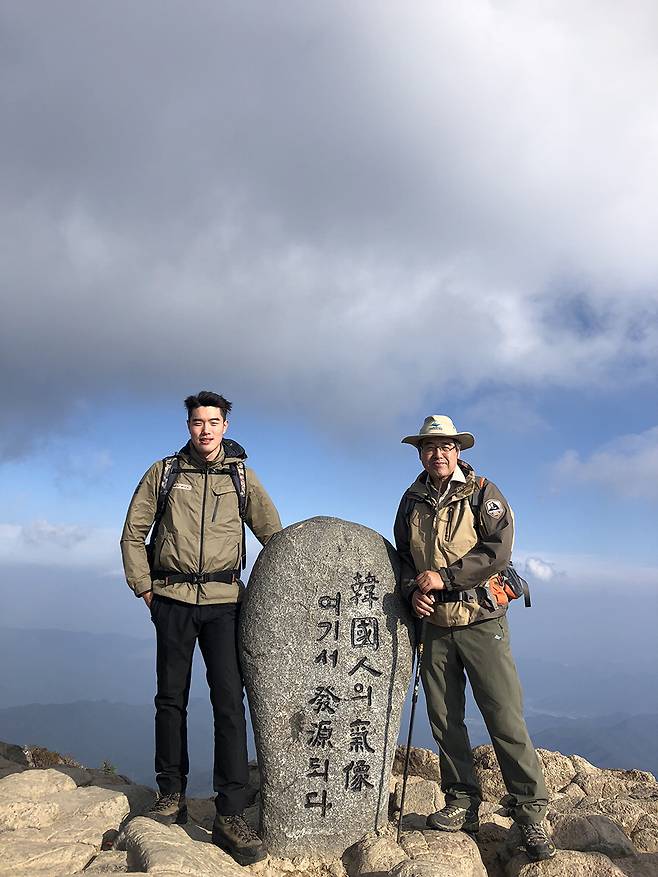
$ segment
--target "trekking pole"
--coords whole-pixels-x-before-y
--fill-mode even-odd
[[[403,781],[400,805],[400,810],[397,831],[397,842],[399,845],[400,840],[402,823],[406,793],[413,727],[420,682],[420,673],[422,662],[424,646],[424,637],[426,624],[426,620],[424,617],[420,625],[420,630],[416,658],[416,668],[415,673],[406,750],[403,773]]]

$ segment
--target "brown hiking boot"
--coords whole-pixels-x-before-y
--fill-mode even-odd
[[[212,831],[212,843],[225,850],[238,864],[245,866],[262,860],[267,856],[261,840],[254,830],[247,824],[241,815],[222,816],[218,814],[215,818]]]
[[[148,811],[144,813],[144,816],[165,825],[180,824],[186,824],[188,817],[186,799],[184,793],[172,793],[174,794],[160,795]]]

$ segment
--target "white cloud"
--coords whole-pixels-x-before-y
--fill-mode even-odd
[[[622,496],[658,499],[658,425],[642,433],[623,435],[603,445],[588,456],[582,456],[573,450],[567,450],[552,468],[552,478],[556,487],[566,489],[571,486],[583,484],[597,485]]]
[[[117,531],[77,525],[55,523],[45,520],[35,520],[27,525],[0,524],[0,561],[4,564],[18,564],[24,566],[52,567],[62,569],[92,569],[102,573],[113,572],[120,566],[120,558]]]
[[[521,547],[515,554],[515,565],[525,574],[533,567],[532,575],[538,580],[535,587],[540,588],[547,582],[567,588],[596,592],[597,589],[627,589],[632,583],[633,587],[647,589],[650,593],[658,595],[658,568],[654,565],[635,563],[632,559],[626,558],[621,563],[618,557],[602,554],[545,552],[535,551],[527,554]],[[538,569],[544,573],[544,577],[537,573]]]
[[[554,565],[539,558],[535,557],[528,557],[525,562],[525,572],[531,576],[545,582],[552,580],[556,575],[556,571]]]
[[[4,367],[13,377],[0,388],[1,452],[17,456],[28,444],[14,426],[23,401],[39,394],[50,430],[73,412],[76,401],[119,387],[124,394],[184,389],[217,374],[229,396],[342,425],[413,411],[419,399],[446,389],[449,372],[430,365],[434,358],[459,364],[460,389],[467,393],[492,380],[513,387],[588,387],[614,381],[646,381],[654,374],[658,343],[658,248],[658,139],[657,6],[647,0],[633,0],[633,13],[611,0],[573,4],[390,2],[270,5],[238,3],[180,5],[146,0],[137,7],[84,4],[70,17],[28,4],[9,4],[0,109],[5,120],[0,217],[4,309],[0,342]]]
[[[77,545],[86,541],[88,535],[83,527],[72,525],[53,524],[45,520],[37,520],[20,528],[20,538],[27,545],[37,548],[51,546],[66,549],[70,549]]]

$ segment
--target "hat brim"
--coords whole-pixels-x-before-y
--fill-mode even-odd
[[[424,439],[439,438],[448,440],[453,439],[459,443],[461,450],[466,450],[473,447],[475,443],[475,438],[471,433],[465,432],[450,435],[445,433],[429,435],[416,435],[408,436],[402,439],[400,443],[405,443],[410,444],[418,448]]]

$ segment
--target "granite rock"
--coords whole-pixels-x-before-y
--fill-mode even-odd
[[[0,757],[25,768],[30,766],[25,750],[20,745],[0,741]]]
[[[85,869],[84,874],[106,874],[127,873],[127,855],[124,851],[108,850],[99,853]]]
[[[385,877],[394,867],[408,858],[401,846],[397,844],[394,835],[386,833],[379,834],[372,831],[345,852],[343,859],[349,877]]]
[[[487,873],[477,845],[470,836],[462,832],[451,833],[430,830],[413,832],[403,837],[401,844],[409,859],[400,863],[390,872],[393,877],[487,877]]]
[[[560,848],[586,852],[600,852],[610,857],[616,857],[633,855],[636,851],[632,843],[617,824],[608,817],[601,814],[579,815],[572,813],[562,815],[553,824],[553,842]]]
[[[565,850],[559,852],[553,859],[535,863],[529,862],[527,857],[524,853],[520,853],[508,861],[506,867],[506,874],[510,877],[630,877],[606,856],[599,853],[589,853]]]
[[[416,777],[409,777],[407,782],[404,806],[405,816],[414,813],[426,817],[440,809],[445,805],[445,798],[437,782]],[[396,811],[400,810],[403,782],[402,778],[396,783],[393,795],[393,806]]]
[[[407,608],[397,593],[397,559],[393,549],[382,536],[363,526],[332,518],[314,518],[287,528],[272,538],[259,557],[253,570],[241,616],[241,658],[250,702],[261,777],[263,840],[273,855],[339,855],[366,833],[387,823],[389,779],[398,735],[401,710],[411,674],[413,632]]]
[[[441,778],[439,756],[432,751],[424,748],[416,747],[412,747],[410,751],[408,775],[434,781],[440,784]],[[406,746],[398,746],[396,750],[395,758],[393,766],[393,773],[402,777],[404,770],[404,765],[406,754]]]
[[[649,853],[658,852],[658,817],[651,814],[645,814],[640,818],[631,835],[631,838],[636,849],[640,851]]]
[[[54,843],[48,840],[25,836],[21,831],[10,831],[2,834],[2,853],[0,857],[0,875],[10,877],[23,874],[32,876],[35,871],[43,871],[54,877],[61,874],[72,874],[82,870],[86,864],[90,862],[97,851],[89,844],[66,842]]]
[[[653,775],[648,772],[637,770],[626,770],[596,769],[592,771],[580,770],[572,780],[583,789],[587,796],[610,797],[617,795],[621,796],[632,797],[636,794],[658,796],[658,785]]]
[[[145,872],[159,874],[169,873],[194,877],[241,877],[245,872],[223,851],[211,843],[210,833],[198,826],[165,826],[143,816],[130,821],[123,830],[117,843],[118,848],[126,851],[128,870],[132,872]]]

